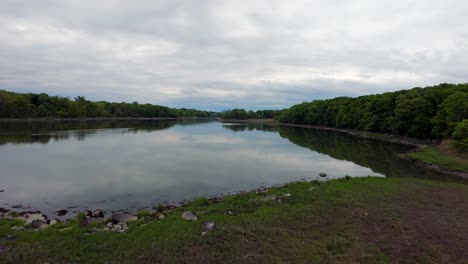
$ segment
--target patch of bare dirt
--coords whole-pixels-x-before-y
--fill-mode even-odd
[[[456,190],[432,186],[428,188],[411,188],[411,191],[402,191],[401,195],[397,200],[387,201],[382,201],[379,207],[368,211],[368,215],[361,220],[362,229],[361,236],[364,243],[369,247],[375,247],[379,249],[395,263],[468,263],[468,196],[466,189]]]

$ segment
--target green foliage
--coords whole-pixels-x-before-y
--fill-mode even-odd
[[[226,111],[222,113],[221,114],[221,118],[226,119],[259,119],[263,117],[259,114],[253,111],[247,111],[243,109],[234,109],[232,110]]]
[[[277,117],[281,122],[298,124],[317,125],[341,128],[347,128],[373,132],[386,133],[418,138],[426,138],[450,136],[459,122],[468,118],[468,84],[441,84],[436,86],[399,91],[373,95],[362,96],[355,98],[341,97],[325,100],[317,100],[296,105],[281,112]]]
[[[435,164],[441,166],[450,170],[459,171],[468,171],[468,163],[462,159],[458,159],[455,157],[447,155],[440,150],[436,147],[427,147],[418,151],[407,154],[407,156],[420,160],[430,164]]]
[[[88,100],[82,96],[78,96],[71,100],[67,98],[56,96],[50,96],[44,93],[38,94],[21,94],[0,90],[0,118],[21,118],[50,117],[73,118],[100,117],[112,117],[159,118],[192,117],[211,117],[218,116],[218,113],[188,109],[176,109],[157,105],[132,103],[127,103],[93,102]]]
[[[452,137],[454,140],[454,145],[458,148],[462,150],[468,150],[468,119],[464,119],[463,121],[458,123],[452,135]]]
[[[147,210],[140,210],[137,214],[138,219],[146,219],[152,217],[152,215],[153,215],[151,211]]]

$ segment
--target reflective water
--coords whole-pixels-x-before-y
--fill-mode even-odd
[[[140,121],[90,121],[86,122],[0,122],[0,192],[0,207],[10,208],[14,205],[19,210],[40,210],[47,213],[64,208],[77,206],[74,210],[101,208],[109,211],[123,209],[137,210],[164,201],[173,201],[253,189],[263,185],[274,185],[309,178],[319,178],[318,173],[325,172],[330,179],[348,175],[357,176],[374,175],[378,176],[445,177],[398,158],[397,154],[409,150],[406,146],[371,140],[366,140],[335,132],[299,128],[230,124],[214,122]]]

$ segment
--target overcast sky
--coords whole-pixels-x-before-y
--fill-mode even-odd
[[[0,89],[21,92],[46,92],[53,95],[74,96],[83,95],[92,100],[137,102],[213,110],[220,110],[239,107],[251,109],[270,109],[287,107],[300,102],[345,95],[352,96],[437,84],[442,82],[459,83],[468,81],[468,0],[426,0],[292,1],[217,0],[169,1],[148,0],[132,1],[0,0]]]

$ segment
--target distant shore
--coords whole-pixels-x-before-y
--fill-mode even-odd
[[[43,118],[0,118],[0,122],[4,121],[21,122],[49,122],[72,121],[81,121],[79,122],[88,121],[103,121],[124,120],[122,121],[129,120],[208,120],[212,119],[213,120],[217,120],[216,118],[204,117],[171,117],[167,118],[157,117],[148,118],[142,117],[97,117],[75,118],[71,118],[49,117],[45,117]]]
[[[393,135],[376,133],[351,129],[343,129],[323,126],[311,125],[306,125],[283,123],[273,119],[247,119],[243,120],[239,119],[233,119],[227,120],[225,119],[220,122],[226,122],[250,124],[259,124],[275,126],[280,126],[306,128],[340,132],[363,138],[374,139],[383,141],[411,146],[416,148],[409,152],[399,155],[400,157],[411,161],[421,166],[459,177],[468,178],[468,171],[459,169],[460,165],[456,167],[448,165],[440,160],[449,160],[453,163],[459,163],[468,164],[468,160],[462,155],[454,156],[452,151],[440,151],[436,154],[440,157],[436,159],[427,159],[423,156],[414,155],[415,153],[422,152],[429,148],[434,148],[441,144],[442,140],[424,140]]]

